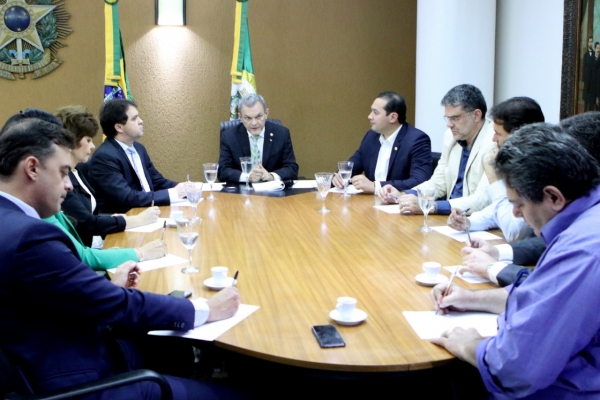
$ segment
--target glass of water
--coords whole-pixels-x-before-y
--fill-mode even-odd
[[[436,194],[437,192],[435,188],[417,188],[419,206],[423,212],[424,216],[424,226],[419,229],[419,232],[426,233],[431,232],[432,228],[427,225],[427,217],[429,212],[435,208]]]
[[[318,212],[325,214],[330,212],[330,210],[326,208],[325,203],[325,199],[331,187],[331,182],[334,174],[327,172],[315,173],[316,183],[322,199],[323,206]]]
[[[339,161],[338,164],[338,172],[344,184],[344,192],[342,197],[346,198],[351,196],[347,192],[347,188],[349,184],[349,181],[351,177],[353,166],[353,161]]]
[[[184,183],[184,187],[186,192],[186,196],[188,201],[192,207],[194,212],[194,216],[196,215],[197,205],[202,199],[202,192],[203,182],[188,182],[190,181]]]
[[[189,265],[181,270],[182,273],[187,274],[191,274],[199,272],[199,268],[194,267],[192,261],[192,251],[198,240],[200,227],[203,220],[198,217],[193,217],[191,218],[180,218],[175,220],[179,237],[184,247],[188,250],[189,258]]]
[[[240,162],[242,170],[243,173],[247,174],[245,190],[250,191],[251,189],[249,185],[249,177],[251,172],[253,168],[253,162],[251,157],[240,157]]]
[[[209,200],[213,200],[217,197],[213,195],[212,188],[212,184],[216,181],[218,168],[218,163],[205,163],[203,165],[206,182],[208,182],[210,186],[210,193],[209,197],[206,198]]]

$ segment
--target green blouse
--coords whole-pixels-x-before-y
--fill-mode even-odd
[[[127,261],[138,261],[137,255],[134,249],[130,248],[101,249],[94,249],[83,245],[79,235],[72,224],[62,211],[54,215],[43,220],[53,224],[62,229],[73,242],[79,255],[84,263],[88,265],[95,270],[104,270],[114,268]]]

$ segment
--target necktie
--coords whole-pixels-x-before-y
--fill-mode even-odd
[[[257,135],[252,135],[251,157],[252,159],[253,165],[256,166],[259,164],[260,160],[260,151],[258,147],[258,142],[259,136]]]
[[[145,192],[149,192],[151,191],[147,180],[144,173],[139,155],[133,146],[126,149],[126,151],[130,156],[131,161],[135,171]]]

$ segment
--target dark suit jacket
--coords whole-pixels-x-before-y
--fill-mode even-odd
[[[135,207],[146,207],[151,205],[153,198],[156,206],[170,205],[168,189],[176,186],[177,182],[166,179],[159,173],[153,165],[144,146],[135,141],[134,146],[140,157],[151,192],[145,192],[133,167],[127,155],[120,145],[113,139],[107,138],[94,153],[90,161],[89,176],[89,181],[92,185],[97,195],[98,213],[124,213]]]
[[[35,390],[52,390],[112,375],[117,372],[117,355],[110,348],[111,344],[100,332],[105,325],[140,332],[165,329],[185,330],[193,327],[195,312],[192,303],[187,300],[117,287],[81,262],[70,239],[56,226],[28,216],[11,201],[0,196],[0,216],[3,226],[0,232],[0,274],[0,345],[22,372]],[[113,398],[138,398],[135,394],[124,392]]]
[[[498,273],[497,279],[500,286],[506,286],[515,282],[520,271],[524,269],[532,270],[533,268],[524,267],[521,265],[536,265],[538,260],[545,251],[546,247],[542,239],[538,236],[511,243],[510,244],[513,250],[513,264],[509,264]]]
[[[381,186],[390,184],[401,191],[412,188],[429,179],[432,173],[431,150],[430,139],[428,135],[404,122],[397,136],[392,149],[386,180],[381,182]],[[370,130],[365,135],[359,148],[349,160],[354,162],[352,176],[364,173],[370,181],[375,181],[375,171],[379,152],[381,145],[379,141],[380,134]]]
[[[262,155],[262,165],[267,171],[277,173],[282,180],[288,180],[297,179],[298,175],[298,165],[296,162],[289,130],[283,126],[277,125],[267,121],[265,125],[265,134]],[[247,131],[243,124],[239,124],[222,132],[220,140],[220,151],[218,175],[219,182],[238,182],[241,174],[241,166],[239,158],[251,156],[251,151]]]
[[[126,224],[125,219],[120,216],[113,217],[108,215],[99,216],[93,213],[91,209],[91,196],[82,188],[74,174],[70,171],[69,175],[74,189],[68,193],[61,206],[64,213],[77,221],[76,230],[85,246],[91,247],[92,243],[92,236],[97,235],[104,236],[112,233],[124,231]],[[96,198],[96,194],[92,187],[80,172],[79,176],[84,184]]]

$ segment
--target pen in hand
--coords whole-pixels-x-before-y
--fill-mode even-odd
[[[443,293],[438,302],[438,310],[436,310],[435,315],[438,315],[439,310],[440,312],[440,308],[439,306],[441,303],[443,299],[443,298],[447,296],[453,281],[453,280],[457,273],[459,269],[459,267],[456,267],[451,276],[447,288],[446,286],[446,290]]]
[[[236,282],[237,284],[237,279],[239,271],[238,269],[234,275],[233,279],[232,284],[231,286],[235,286]]]
[[[161,241],[165,240],[164,239],[165,232],[166,228],[166,219],[163,224],[162,232],[161,237]]]
[[[465,224],[465,230],[467,234],[469,245],[470,247],[472,244],[472,243],[469,230],[469,226],[466,222]],[[467,208],[467,209],[463,211],[460,215],[461,216],[466,216],[466,214],[470,209],[471,208]]]

